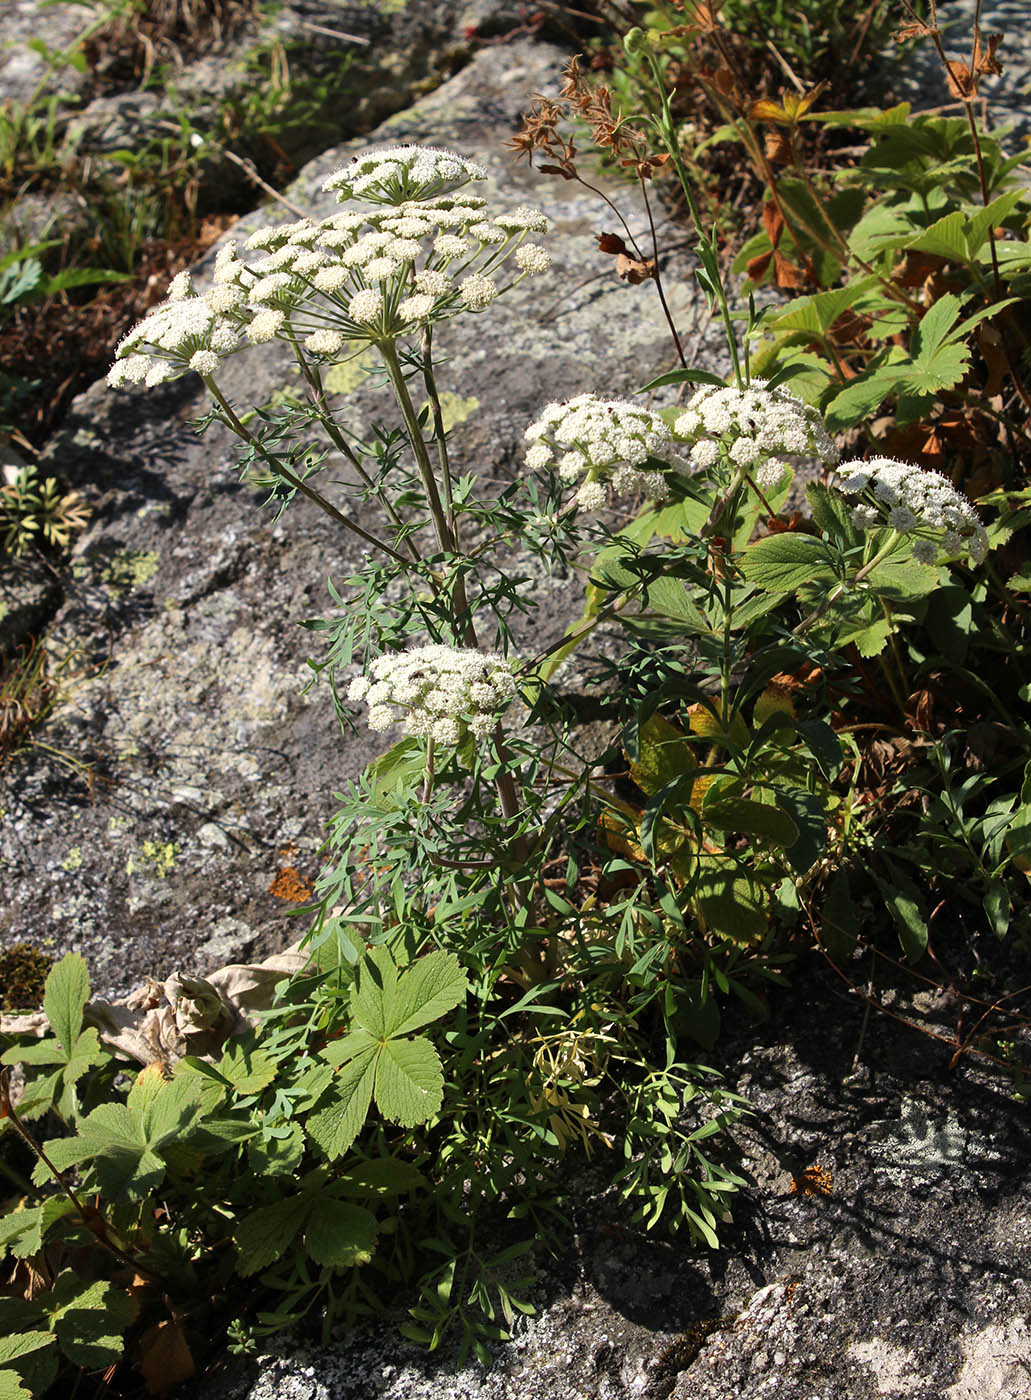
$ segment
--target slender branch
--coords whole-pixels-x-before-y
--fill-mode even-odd
[[[384,541],[377,538],[365,530],[294,473],[257,438],[244,425],[210,376],[204,375],[204,380],[210,392],[224,413],[226,423],[243,440],[253,447],[274,473],[308,498],[333,519],[344,526],[366,542],[409,569],[411,563]]]
[[[0,1067],[0,1116],[9,1120],[13,1129],[33,1154],[45,1165],[59,1188],[69,1199],[78,1213],[82,1222],[101,1246],[109,1251],[119,1261],[156,1282],[161,1282],[161,1277],[115,1243],[111,1237],[111,1227],[99,1208],[90,1208],[84,1205],[44,1150],[21,1121],[10,1095],[8,1069]]]
[[[664,293],[659,264],[660,259],[657,235],[645,178],[639,172],[639,180],[651,234],[653,254],[653,277],[664,315],[670,330],[681,365],[686,369],[688,364],[680,338]]]

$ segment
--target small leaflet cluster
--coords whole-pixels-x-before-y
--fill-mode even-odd
[[[814,458],[827,465],[837,462],[838,453],[818,412],[784,387],[766,388],[766,381],[756,378],[745,388],[705,385],[696,392],[674,425],[677,436],[694,441],[690,460],[695,467],[706,470],[722,462],[732,468],[749,469],[760,487],[773,489],[781,483],[786,469],[796,461]]]
[[[837,467],[837,490],[862,497],[850,513],[853,525],[862,530],[880,529],[886,525],[900,534],[912,538],[912,555],[919,563],[932,564],[966,553],[973,565],[982,563],[988,552],[988,537],[971,503],[941,474],[895,459],[878,457],[865,461],[850,461]]]
[[[263,227],[248,239],[242,252],[260,256],[248,261],[234,241],[224,245],[216,257],[212,287],[201,295],[194,291],[189,273],[181,273],[170,283],[168,299],[123,338],[107,380],[114,388],[137,382],[152,387],[192,370],[204,376],[215,375],[221,359],[246,345],[283,339],[329,361],[356,344],[385,341],[421,332],[422,326],[466,312],[479,312],[524,277],[544,273],[552,261],[547,249],[526,237],[548,232],[548,218],[529,206],[491,215],[484,197],[455,191],[470,180],[487,178],[481,168],[450,152],[412,146],[370,152],[329,177],[322,188],[336,191],[340,200],[360,199],[381,207]]]
[[[441,744],[456,745],[468,734],[484,739],[494,728],[495,716],[516,693],[516,681],[508,661],[499,654],[432,644],[379,657],[371,664],[370,675],[358,677],[349,686],[348,697],[352,704],[363,701],[369,705],[368,727],[381,732],[400,720],[406,733],[432,739]]]
[[[627,400],[599,398],[588,392],[563,403],[551,403],[524,434],[530,445],[524,461],[531,470],[555,469],[562,480],[570,484],[580,482],[575,501],[585,510],[596,510],[606,502],[606,488],[619,497],[639,494],[656,501],[664,499],[669,491],[662,471],[646,467],[650,459],[677,465],[674,440],[668,427],[659,416]]]

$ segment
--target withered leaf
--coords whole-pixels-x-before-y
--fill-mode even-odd
[[[564,167],[548,163],[549,164],[542,164],[536,168],[542,173],[561,175],[565,180],[571,180],[576,178],[575,173]]]
[[[624,241],[620,236],[609,233],[602,233],[595,236],[600,251],[607,254],[630,256]]]
[[[637,285],[655,276],[655,260],[640,261],[625,254],[619,254],[617,258],[616,270],[619,277],[632,285]]]
[[[140,1339],[140,1370],[144,1378],[148,1392],[153,1395],[161,1395],[173,1386],[191,1378],[196,1374],[196,1365],[179,1325],[169,1319],[148,1329]]]

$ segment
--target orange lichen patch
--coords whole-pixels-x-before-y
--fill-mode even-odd
[[[311,888],[295,867],[287,864],[279,869],[269,888],[269,893],[278,898],[295,903],[303,903],[311,897]]]
[[[805,1168],[803,1172],[793,1178],[789,1194],[793,1195],[826,1196],[830,1194],[833,1183],[833,1173],[818,1163]]]

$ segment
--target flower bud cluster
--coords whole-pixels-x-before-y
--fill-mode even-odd
[[[488,174],[481,166],[445,149],[408,145],[370,151],[353,157],[349,164],[335,172],[322,185],[323,190],[337,190],[341,199],[361,198],[367,201],[395,205],[411,200],[423,200],[460,187],[472,180],[485,180]]]
[[[213,288],[201,297],[191,295],[187,273],[174,279],[167,302],[138,325],[122,343],[109,383],[157,383],[191,369],[214,374],[219,356],[230,353],[246,341],[259,344],[279,338],[304,345],[308,352],[332,360],[355,342],[382,341],[420,332],[425,324],[487,307],[501,293],[525,277],[542,273],[551,265],[550,253],[526,236],[548,232],[548,219],[539,211],[523,207],[507,213],[488,214],[484,197],[453,193],[458,186],[486,176],[479,167],[450,152],[412,146],[371,152],[329,178],[323,188],[337,190],[340,199],[361,198],[379,207],[337,214],[318,222],[307,219],[263,227],[248,239],[243,252],[260,256],[248,261],[231,241],[216,256]],[[510,280],[500,286],[498,275],[504,268]]]
[[[222,356],[233,352],[242,344],[240,331],[225,302],[213,304],[208,297],[194,295],[189,272],[177,274],[168,287],[169,297],[123,338],[117,347],[115,363],[108,375],[108,383],[115,387],[137,382],[151,387],[175,378],[190,368],[201,374],[214,374]]]
[[[917,465],[879,456],[868,461],[851,461],[838,466],[835,487],[843,493],[862,497],[851,512],[852,524],[863,530],[888,527],[913,539],[912,554],[920,563],[933,564],[965,553],[974,565],[982,563],[988,552],[988,537],[971,503],[942,474],[924,470]]]
[[[531,445],[524,458],[531,470],[554,469],[565,483],[580,483],[575,499],[583,509],[594,510],[605,504],[607,486],[615,495],[628,496],[640,493],[653,500],[663,500],[669,491],[662,471],[646,467],[652,459],[678,464],[672,433],[658,415],[626,400],[607,400],[585,393],[564,403],[551,403],[525,433],[525,438]]]
[[[441,744],[457,744],[468,734],[481,739],[493,731],[496,713],[508,703],[516,692],[516,681],[508,661],[499,654],[433,644],[383,656],[372,663],[369,676],[356,677],[348,689],[348,699],[354,703],[363,701],[369,705],[368,725],[379,732],[400,721],[406,733],[432,739]]]
[[[674,429],[679,437],[694,441],[690,461],[702,470],[721,464],[730,469],[745,468],[761,488],[772,489],[780,484],[786,470],[794,460],[815,458],[826,464],[833,464],[839,455],[818,412],[786,388],[767,389],[765,380],[754,379],[746,389],[705,385],[694,394],[685,411],[675,420]]]

